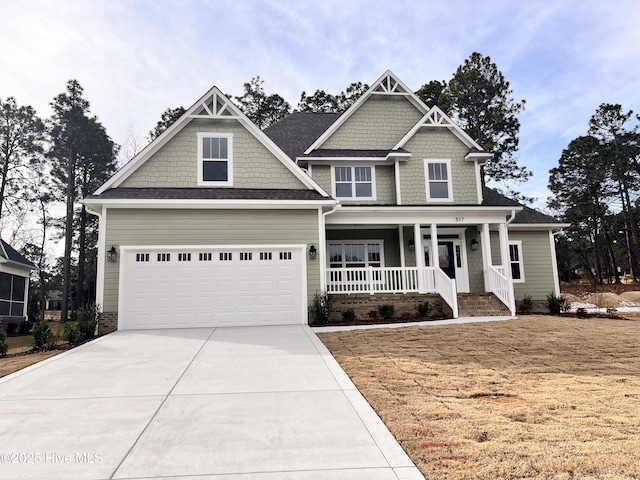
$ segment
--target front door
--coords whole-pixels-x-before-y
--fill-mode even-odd
[[[453,242],[449,241],[438,242],[438,252],[439,266],[451,279],[455,279],[456,277],[454,253],[454,249]],[[429,254],[429,250],[430,244],[425,247],[425,266],[430,266],[431,264]]]
[[[450,279],[455,279],[458,292],[469,292],[468,275],[463,265],[466,260],[466,256],[463,248],[464,242],[459,239],[453,239],[451,240],[443,240],[438,242],[438,257],[440,269],[448,275]],[[425,266],[431,266],[430,253],[431,244],[429,239],[425,239],[423,244],[425,255]]]

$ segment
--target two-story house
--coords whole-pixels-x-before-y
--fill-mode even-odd
[[[481,185],[481,167],[492,157],[436,107],[429,108],[389,70],[344,114],[295,113],[262,132],[215,87],[188,109],[186,113],[84,202],[100,218],[97,302],[103,310],[103,326],[121,329],[307,323],[308,302],[315,293],[325,291],[366,308],[395,298],[419,302],[422,298],[438,299],[452,317],[470,314],[457,306],[464,294],[487,294],[508,314],[515,314],[516,299],[527,295],[542,301],[550,291],[559,294],[553,234],[561,225],[554,219],[508,199]]]

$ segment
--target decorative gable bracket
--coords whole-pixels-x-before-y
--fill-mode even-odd
[[[393,95],[409,95],[413,94],[390,72],[387,72],[383,78],[379,79],[376,85],[372,88],[372,94]]]
[[[202,98],[199,105],[201,108],[189,116],[190,118],[227,119],[238,119],[241,117],[234,112],[235,106],[229,104],[229,100],[225,97],[214,90],[211,94]]]

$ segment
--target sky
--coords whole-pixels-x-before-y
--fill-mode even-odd
[[[65,90],[67,80],[76,78],[84,89],[85,97],[113,140],[122,146],[135,137],[142,146],[166,107],[190,106],[214,85],[230,95],[241,95],[244,83],[259,74],[267,94],[279,93],[295,108],[303,91],[311,93],[318,89],[336,94],[353,82],[372,83],[389,68],[414,91],[432,80],[448,80],[474,50],[492,59],[510,83],[515,101],[526,100],[526,109],[521,114],[519,161],[535,174],[520,190],[526,195],[537,197],[540,208],[546,199],[549,170],[557,165],[563,149],[577,136],[586,134],[589,119],[601,103],[617,103],[640,114],[640,2],[636,0],[546,0],[542,1],[484,0],[215,0],[207,1],[173,0],[0,0],[0,98],[15,97],[19,105],[32,105],[43,119],[51,115],[50,101]]]

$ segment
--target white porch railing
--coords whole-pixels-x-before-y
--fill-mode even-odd
[[[327,268],[327,293],[367,293],[371,294],[382,293],[438,293],[453,310],[454,318],[458,318],[457,295],[455,280],[449,278],[441,269],[433,267],[425,267],[421,269],[417,267],[364,267],[360,268]],[[422,286],[419,277],[422,273]]]
[[[515,302],[512,285],[509,279],[504,274],[504,268],[501,266],[490,266],[488,268],[488,273],[487,277],[488,283],[488,290],[496,295],[511,311],[512,315],[515,315]]]
[[[452,308],[453,314],[453,318],[458,318],[458,308],[456,284],[455,280],[450,278],[446,273],[439,268],[433,268],[434,272],[435,288],[437,292],[448,305]]]
[[[407,293],[419,291],[419,269],[415,267],[365,267],[361,268],[333,268],[327,269],[327,293]]]

